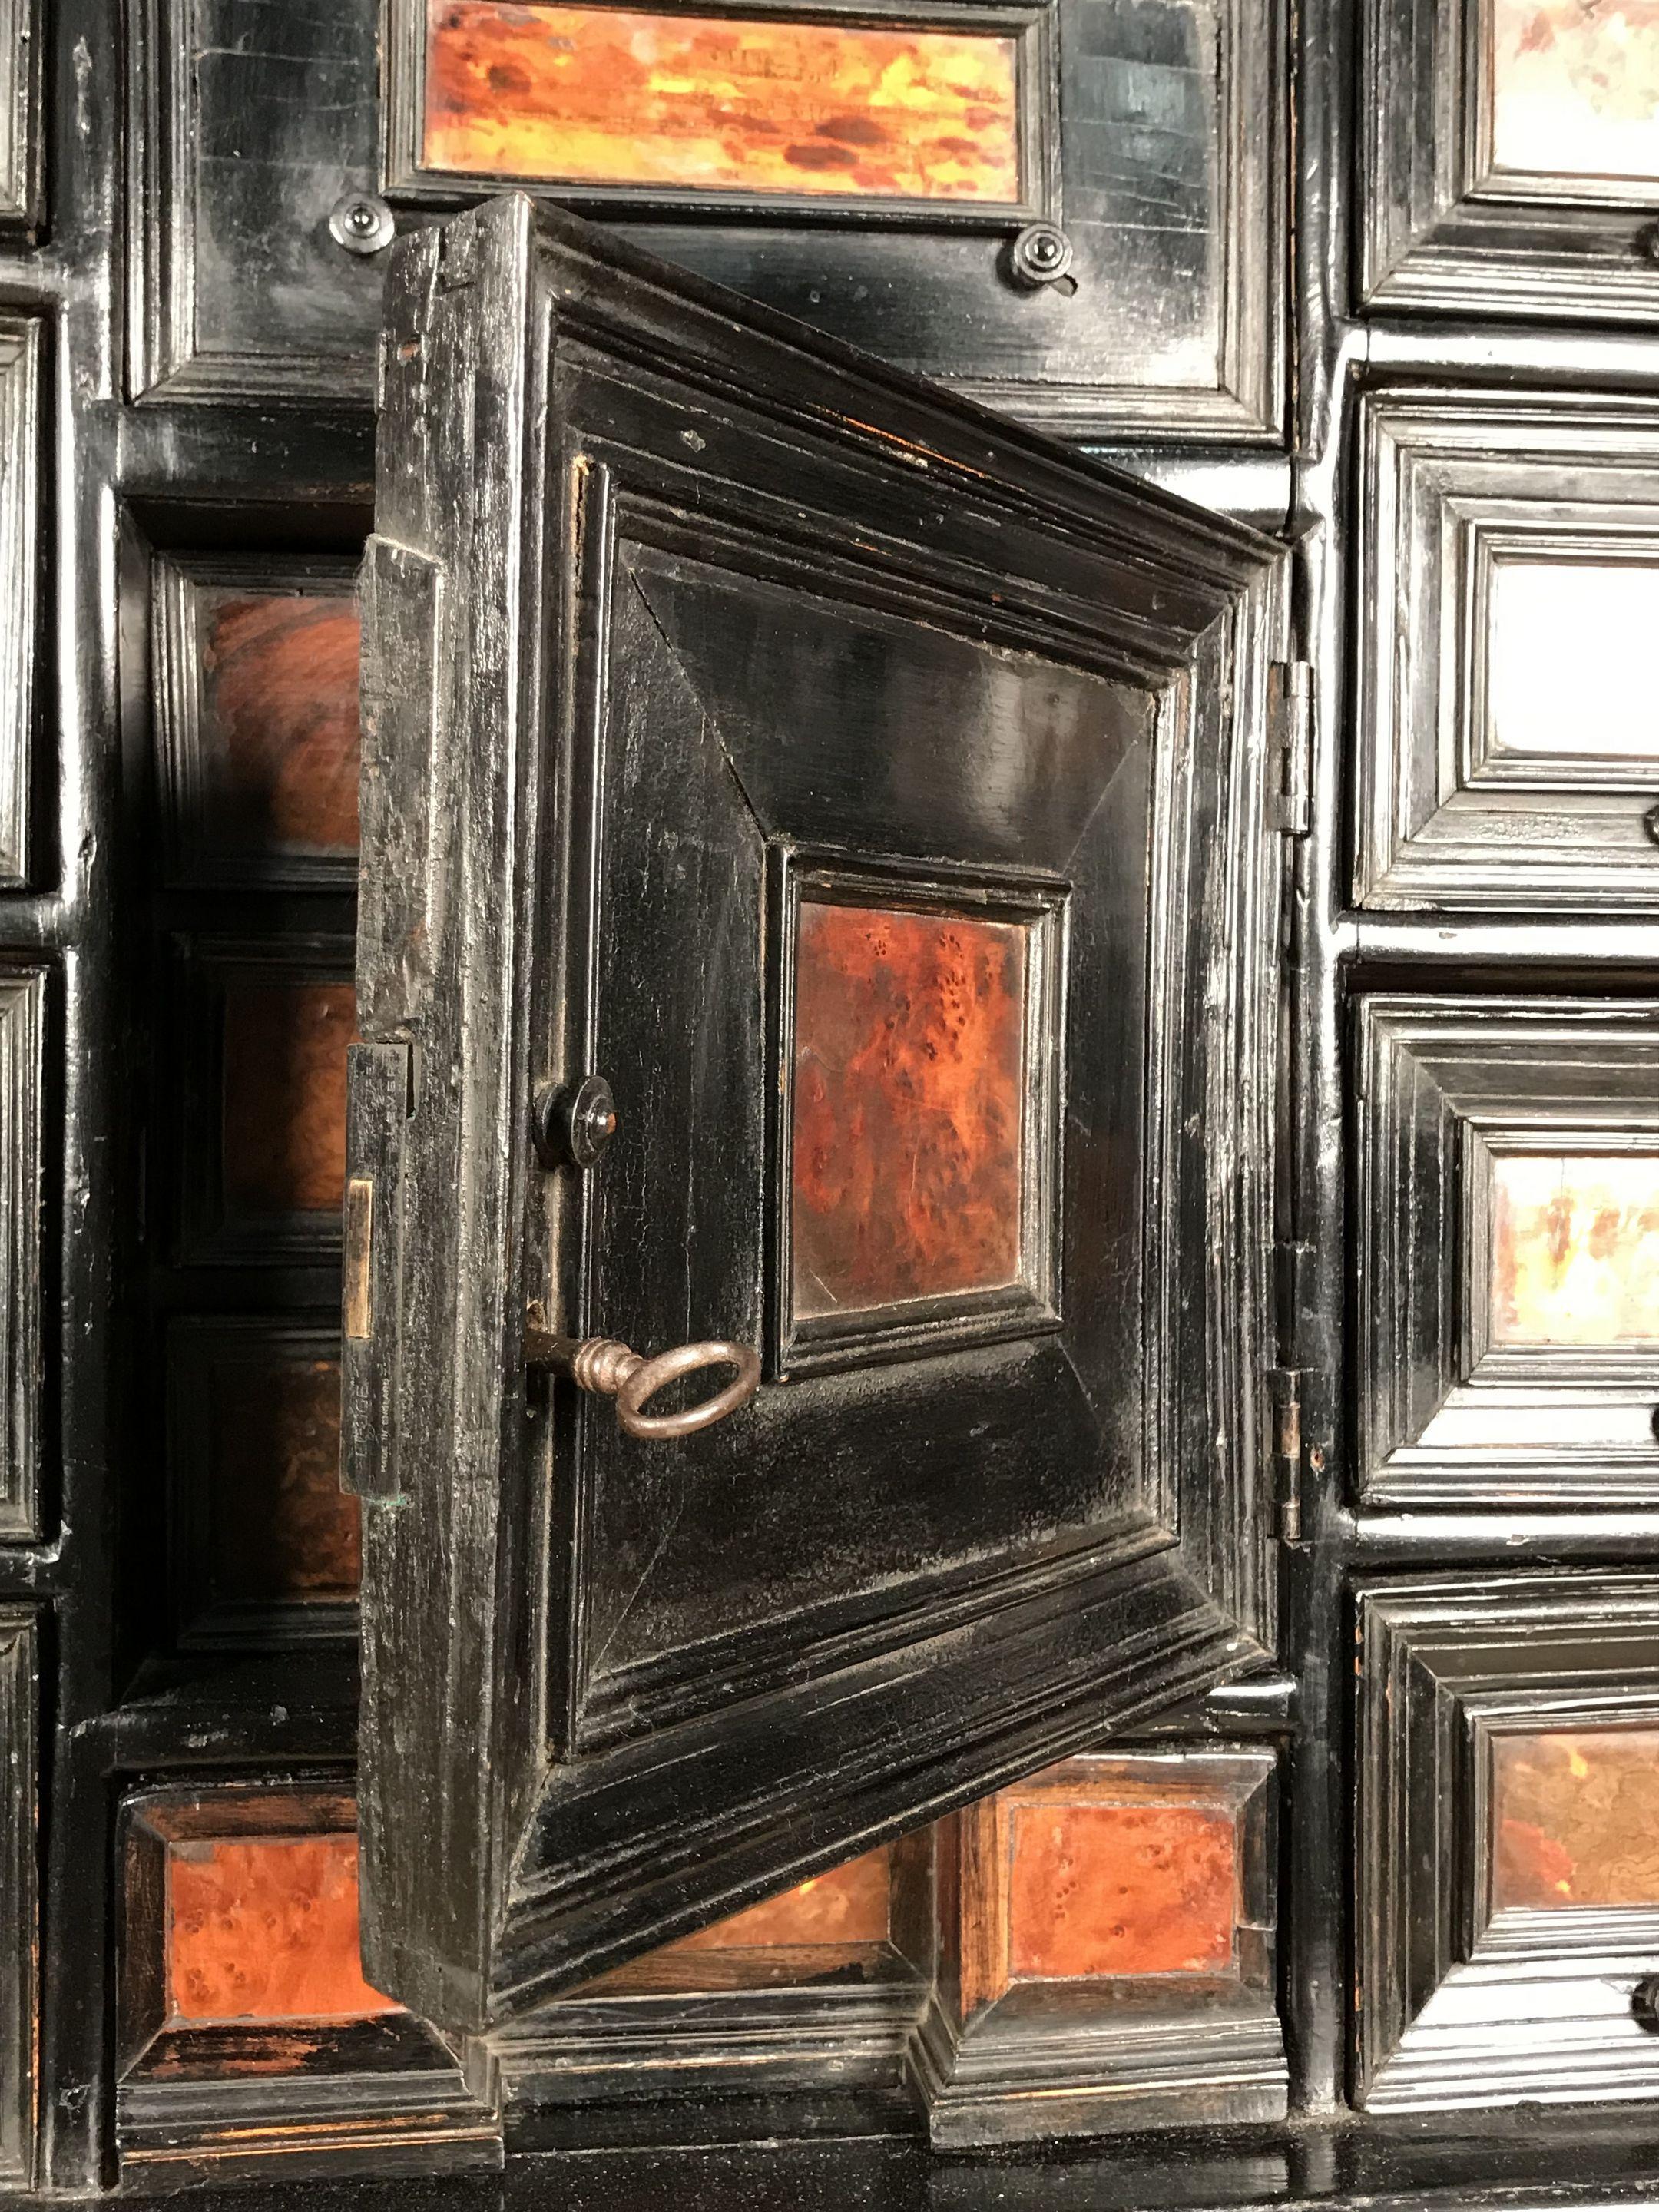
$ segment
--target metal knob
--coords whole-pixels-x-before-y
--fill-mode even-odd
[[[523,1346],[526,1364],[563,1374],[588,1393],[616,1398],[618,1425],[631,1437],[660,1440],[682,1438],[711,1426],[742,1407],[755,1395],[762,1375],[759,1358],[751,1347],[713,1339],[678,1346],[647,1359],[619,1341],[598,1336],[578,1340],[555,1335],[546,1330],[540,1306],[530,1307]],[[716,1395],[672,1414],[652,1416],[642,1411],[647,1401],[671,1381],[702,1368],[729,1365],[738,1370],[732,1381]]]

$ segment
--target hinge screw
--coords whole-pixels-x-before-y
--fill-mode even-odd
[[[1650,2033],[1659,2032],[1659,1975],[1649,1974],[1638,1980],[1633,1987],[1631,2002],[1632,2014],[1638,2025]]]
[[[1650,842],[1659,846],[1659,803],[1647,809],[1642,817],[1643,827]]]
[[[392,211],[384,201],[365,192],[349,192],[337,201],[329,218],[329,230],[337,244],[354,254],[367,256],[378,252],[391,243],[396,228]]]
[[[617,1132],[619,1119],[611,1088],[603,1075],[590,1075],[574,1086],[547,1086],[537,1095],[534,1109],[534,1137],[538,1152],[545,1166],[573,1165],[584,1170],[593,1166]]]
[[[1073,247],[1064,232],[1055,224],[1042,222],[1029,225],[1012,240],[1009,248],[1009,270],[1016,284],[1033,289],[1056,282],[1067,275],[1073,258]]]

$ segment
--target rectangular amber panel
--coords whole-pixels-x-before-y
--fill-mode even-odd
[[[792,1304],[796,1320],[1009,1285],[1018,1279],[1021,1258],[1027,926],[977,917],[804,901],[798,917],[793,1079]]]
[[[805,16],[663,13],[618,7],[509,4],[509,0],[428,0],[422,161],[436,171],[590,185],[996,204],[1022,200],[1016,40],[1002,33],[814,20]]]
[[[1226,1808],[1152,1803],[1112,1805],[1041,1801],[1012,1806],[1009,1825],[1008,1971],[1013,1981],[1228,1972],[1232,1968],[1239,1893],[1237,1822]]]
[[[659,1956],[699,1951],[884,1942],[890,1930],[890,1852],[884,1846],[693,1934],[659,1948]]]
[[[1659,1729],[1607,1729],[1497,1735],[1492,1745],[1492,1907],[1659,1906]]]
[[[352,1832],[173,1836],[167,1844],[166,1864],[166,1990],[169,2025],[360,2019],[398,2008],[364,1982],[360,1961],[357,1841]]]
[[[1659,1341],[1659,1155],[1565,1156],[1500,1153],[1493,1160],[1492,1200],[1492,1337],[1499,1345],[1601,1345]]]
[[[1493,563],[1487,609],[1487,708],[1492,750],[1505,755],[1640,760],[1659,757],[1659,736],[1652,715],[1650,640],[1659,629],[1659,565],[1504,558]]]
[[[339,1486],[340,1373],[337,1360],[271,1358],[222,1361],[212,1370],[210,1419],[210,1572],[214,1598],[243,1602],[345,1598],[356,1593],[360,1577],[360,1516],[357,1501]]]
[[[360,620],[356,600],[349,595],[198,588],[201,769],[212,842],[218,849],[235,853],[281,849],[325,855],[352,854],[357,849]]]
[[[1487,32],[1491,42],[1492,149],[1497,167],[1512,172],[1638,180],[1659,179],[1659,15],[1647,0],[1487,0]]]
[[[350,982],[255,983],[238,980],[227,986],[223,1012],[222,1154],[226,1215],[241,1220],[340,1210],[345,1173],[346,1051],[356,1033],[355,993]]]

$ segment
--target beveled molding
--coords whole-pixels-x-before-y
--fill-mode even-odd
[[[37,320],[0,313],[0,890],[21,887],[29,880],[28,831],[33,744],[35,650],[42,325]],[[0,0],[0,43],[5,36],[5,0]]]
[[[180,2019],[171,2000],[167,1954],[171,1931],[167,1861],[173,1851],[210,1859],[216,1843],[262,1836],[338,1837],[355,1826],[355,1807],[346,1777],[272,1773],[208,1781],[186,1771],[127,1796],[120,1810],[115,2139],[124,2179],[154,2174],[158,2187],[209,2166],[216,2177],[295,2179],[314,2173],[447,2172],[501,2165],[500,2123],[489,2093],[481,2094],[466,2062],[433,2027],[401,2009],[319,2018],[260,2016],[256,1996],[241,2018]],[[275,1940],[292,1943],[295,1921],[284,1923],[278,1904]],[[263,1964],[249,1960],[256,1992]]]
[[[41,119],[42,44],[40,0],[0,0],[0,227],[32,230],[41,216],[42,160]]]
[[[44,971],[0,970],[0,1385],[4,1390],[3,1421],[0,1425],[0,1542],[27,1540],[40,1534],[39,1477],[41,1383],[42,1119],[46,980]]]
[[[1362,398],[1359,434],[1361,499],[1355,606],[1357,722],[1353,898],[1358,907],[1395,909],[1584,908],[1659,902],[1659,851],[1643,819],[1659,795],[1659,736],[1652,757],[1564,747],[1559,753],[1503,753],[1493,742],[1485,626],[1496,563],[1519,556],[1564,564],[1596,559],[1629,567],[1659,563],[1659,404],[1555,390],[1425,391],[1382,388]]]
[[[1659,1153],[1659,1002],[1375,996],[1362,1000],[1358,1012],[1357,1268],[1359,1390],[1358,1491],[1365,1506],[1591,1507],[1659,1503],[1659,1447],[1652,1421],[1659,1395],[1659,1343],[1496,1343],[1489,1309],[1492,1161],[1504,1154]]]
[[[1659,1959],[1659,1905],[1492,1907],[1493,1741],[1504,1735],[1659,1726],[1659,1577],[1650,1573],[1591,1574],[1581,1570],[1509,1577],[1437,1577],[1363,1588],[1358,1597],[1358,1805],[1354,2100],[1369,2112],[1388,2112],[1651,2099],[1659,2094],[1659,2039],[1638,2019],[1632,1995]]]
[[[37,2012],[37,1679],[34,1615],[20,1608],[0,1609],[0,1760],[9,1778],[0,1800],[0,2183],[27,2187],[34,2179]]]
[[[1478,0],[1362,0],[1359,64],[1360,216],[1358,288],[1362,302],[1396,308],[1628,323],[1659,319],[1659,268],[1644,247],[1655,207],[1654,181],[1498,169],[1492,154],[1492,63],[1488,19]]]
[[[1287,2112],[1289,2069],[1275,2001],[1277,1753],[1269,1747],[1220,1743],[1192,1749],[1156,1748],[1080,1755],[956,1814],[939,1829],[939,1962],[929,2002],[911,2041],[910,2071],[927,2108],[933,2142],[952,2149],[1177,2126],[1240,2124],[1282,2119]],[[1164,1971],[1021,1978],[1014,1966],[1012,1820],[1018,1812],[1146,1803],[1210,1809],[1231,1823],[1237,1888],[1231,1962],[1204,1972]]]

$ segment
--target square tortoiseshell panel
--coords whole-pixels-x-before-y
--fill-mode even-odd
[[[1519,1345],[1616,1345],[1659,1342],[1659,1154],[1555,1155],[1516,1152],[1494,1155],[1491,1203],[1492,1231],[1492,1334],[1494,1343]]]
[[[1486,0],[1492,77],[1490,124],[1493,165],[1502,173],[1595,179],[1659,179],[1659,20],[1646,5],[1607,6],[1600,0]]]
[[[1659,1907],[1659,1730],[1650,1728],[1567,1729],[1495,1735],[1492,1743],[1492,1908]]]
[[[157,562],[157,731],[169,877],[184,884],[353,884],[356,878],[359,757],[359,621],[353,565],[342,561],[174,557]]]
[[[276,1790],[258,1792],[182,1792],[148,1802],[135,1820],[129,1852],[150,1866],[141,1894],[160,1910],[149,1925],[128,1925],[128,1942],[149,1948],[159,1978],[161,2026],[357,2021],[398,2009],[363,1979],[360,1956],[357,1845],[352,1800],[338,1791]]]
[[[426,171],[456,175],[776,198],[1018,205],[1023,196],[1019,43],[1005,26],[877,23],[757,13],[660,12],[610,5],[532,5],[516,0],[428,0],[421,159]]]
[[[1232,1808],[1211,1802],[1182,1802],[1174,1790],[1139,1802],[1068,1802],[1060,1796],[1036,1803],[1014,1802],[1009,1815],[1008,1972],[1011,1981],[1231,1972],[1239,1911],[1238,1825]]]
[[[1049,1318],[1050,1231],[1046,1198],[1053,1182],[1054,914],[976,911],[965,904],[915,906],[816,895],[809,882],[795,905],[790,1030],[786,1049],[788,1105],[787,1280],[784,1334],[793,1357],[835,1342],[874,1352],[912,1344],[918,1328],[982,1324],[999,1330]]]

